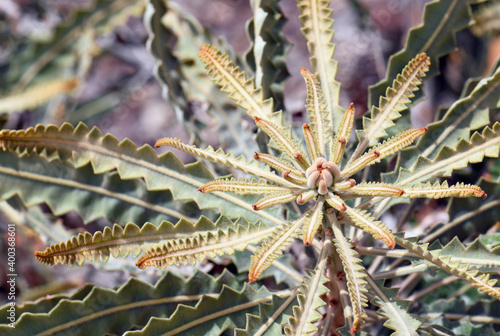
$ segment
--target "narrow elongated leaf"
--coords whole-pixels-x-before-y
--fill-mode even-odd
[[[489,114],[480,112],[486,109],[500,107],[500,66],[494,74],[481,80],[469,95],[455,102],[448,110],[443,119],[428,126],[428,132],[421,137],[415,147],[409,148],[403,151],[398,162],[398,166],[403,168],[410,169],[417,160],[418,155],[432,160],[436,157],[443,146],[455,147],[461,139],[470,140],[470,130],[482,127],[489,123]]]
[[[56,155],[62,160],[71,160],[75,167],[82,167],[90,162],[95,173],[99,174],[116,169],[122,180],[144,178],[149,190],[171,190],[175,200],[194,200],[200,208],[218,208],[227,216],[233,218],[243,216],[251,221],[265,219],[277,224],[283,223],[271,212],[254,212],[251,206],[255,202],[255,197],[237,196],[218,192],[207,194],[200,193],[198,189],[215,178],[202,163],[191,164],[186,166],[171,153],[158,156],[150,146],[146,145],[138,149],[128,138],[120,142],[109,134],[103,135],[95,126],[91,131],[81,122],[76,128],[66,123],[59,128],[55,126],[40,126],[19,131],[11,131],[5,130],[0,133],[0,140],[3,148],[20,153],[37,153],[46,156]]]
[[[398,73],[414,56],[424,52],[431,58],[431,66],[428,74],[428,78],[437,74],[439,67],[439,58],[455,50],[457,46],[454,33],[467,27],[472,21],[472,17],[469,6],[470,0],[436,0],[426,4],[424,9],[423,22],[420,26],[411,29],[408,35],[405,47],[391,57],[388,65],[386,78],[369,89],[369,101],[368,106],[372,106],[383,94],[385,90],[396,77]]]
[[[352,333],[356,333],[360,331],[365,323],[367,316],[364,309],[367,305],[368,300],[366,296],[367,292],[366,271],[362,264],[362,260],[356,257],[356,251],[352,248],[353,246],[344,236],[337,223],[332,226],[335,238],[334,239],[334,243],[337,251],[342,261],[343,269],[346,275],[347,286],[353,314]]]
[[[249,271],[249,281],[252,282],[257,280],[264,270],[268,268],[274,260],[280,256],[283,252],[299,235],[301,226],[306,217],[312,215],[311,209],[306,216],[306,215],[292,223],[277,227],[274,233],[264,241],[258,249],[254,256],[252,256],[252,260]]]
[[[460,140],[455,149],[445,146],[433,160],[419,156],[418,160],[411,170],[401,169],[396,185],[400,186],[404,186],[431,180],[439,176],[450,176],[453,170],[466,167],[470,163],[481,162],[485,156],[490,157],[498,157],[500,146],[500,123],[496,122],[492,128],[486,127],[481,134],[476,131],[469,141],[465,140]]]
[[[330,17],[333,11],[329,8],[330,0],[299,0],[298,5],[301,15],[299,18],[303,26],[301,30],[307,41],[308,48],[311,54],[310,62],[314,70],[318,76],[327,106],[328,116],[327,125],[331,125],[336,129],[340,122],[344,110],[339,106],[340,94],[340,83],[335,80],[338,64],[333,58],[335,50],[335,44],[331,42],[335,31],[331,29],[334,21]]]
[[[359,227],[364,231],[371,234],[374,238],[383,240],[389,247],[394,248],[395,244],[394,237],[390,229],[387,228],[381,221],[377,221],[365,211],[363,211],[347,206],[345,213],[355,226]]]
[[[233,224],[228,218],[222,217],[215,223],[202,216],[194,225],[188,220],[181,220],[175,224],[164,221],[157,227],[148,222],[141,227],[129,222],[124,228],[116,224],[111,228],[106,226],[103,231],[96,232],[92,235],[88,232],[79,234],[59,244],[53,244],[44,251],[38,251],[34,254],[38,261],[48,265],[61,264],[72,266],[76,264],[81,265],[86,260],[99,262],[101,258],[103,262],[107,262],[111,254],[115,258],[126,257],[130,254],[136,259],[142,252],[146,252],[155,246],[171,241],[195,236],[199,232],[207,233],[219,230],[228,230],[229,227],[241,225],[250,225],[240,220],[237,224]]]
[[[0,333],[7,336],[12,335],[29,335],[38,336],[61,335],[65,334],[82,336],[87,335],[122,334],[132,327],[146,325],[152,316],[163,317],[170,317],[179,304],[193,305],[208,293],[216,296],[228,286],[240,291],[241,286],[231,273],[224,271],[217,279],[197,271],[188,281],[168,271],[154,286],[133,277],[117,290],[104,289],[96,286],[81,300],[62,300],[52,309],[47,313],[24,314],[18,318],[14,329],[5,325],[0,325]]]
[[[253,143],[251,130],[245,128],[240,121],[244,113],[236,104],[223,93],[219,89],[205,74],[204,64],[194,56],[204,43],[212,43],[225,50],[229,47],[213,37],[196,19],[177,7],[175,3],[158,0],[150,0],[144,18],[149,34],[147,46],[151,53],[156,59],[155,74],[163,89],[162,94],[170,103],[176,113],[177,118],[198,145],[200,141],[199,125],[207,122],[198,118],[192,106],[207,106],[207,112],[216,118],[218,125],[216,134],[219,138],[222,146],[239,154],[251,155],[258,148]]]
[[[449,262],[453,263],[458,261],[469,266],[469,270],[477,270],[481,272],[498,274],[500,271],[500,249],[490,249],[478,238],[466,246],[456,237],[454,239],[444,246],[438,243],[433,244],[429,247],[429,251],[434,254],[438,253],[440,258],[449,257],[451,258]],[[432,266],[428,261],[427,263]]]
[[[406,110],[407,106],[411,101],[410,98],[414,97],[414,91],[418,90],[418,86],[428,70],[430,63],[429,58],[425,53],[421,53],[411,60],[394,80],[392,86],[387,88],[385,95],[380,97],[378,107],[373,106],[371,110],[371,118],[363,117],[363,129],[356,132],[360,142],[353,155],[354,160],[370,145],[376,145],[377,139],[388,135],[385,130],[395,125],[393,121],[401,116],[400,112]]]
[[[404,194],[400,197],[409,198],[422,197],[435,199],[454,196],[459,197],[465,197],[470,196],[486,198],[486,194],[479,186],[461,183],[451,186],[448,185],[447,180],[441,184],[437,181],[433,185],[429,182],[422,186],[417,186],[404,189]]]
[[[497,283],[497,279],[490,279],[489,274],[480,273],[476,270],[471,270],[469,264],[460,262],[462,261],[458,258],[454,260],[448,255],[444,257],[440,255],[441,250],[431,251],[428,250],[428,244],[420,245],[410,240],[405,239],[399,236],[395,237],[397,244],[416,254],[420,257],[435,265],[451,274],[456,276],[461,279],[466,281],[476,288],[497,299],[500,299],[500,288],[493,286]]]
[[[285,327],[285,335],[311,335],[318,329],[313,323],[320,319],[322,315],[316,310],[325,305],[325,303],[321,298],[321,296],[329,292],[328,288],[324,285],[328,280],[324,275],[326,262],[319,263],[318,269],[314,271],[306,271],[306,275],[304,277],[304,282],[301,284],[299,293],[297,297],[299,306],[293,306],[293,315],[289,320],[289,326]]]
[[[123,181],[116,172],[94,175],[90,165],[84,165],[79,168],[75,169],[69,164],[56,161],[48,161],[43,158],[24,155],[20,157],[14,153],[6,152],[0,152],[0,198],[5,200],[17,194],[21,197],[26,205],[31,206],[46,203],[55,215],[61,215],[73,210],[78,211],[84,221],[88,222],[103,217],[113,222],[124,224],[130,221],[143,223],[149,220],[154,223],[159,223],[163,220],[170,220],[188,217],[177,211],[171,195],[167,192],[148,192],[145,185],[141,180]]]
[[[251,44],[249,49],[246,54],[246,60],[254,72],[255,82],[257,87],[262,86],[264,97],[268,97],[272,98],[275,106],[275,110],[283,109],[283,97],[284,81],[289,75],[286,65],[285,55],[288,49],[286,41],[282,33],[282,29],[286,21],[280,8],[277,0],[253,0],[251,5],[254,15],[248,24],[247,28],[249,39]]]
[[[272,302],[270,303],[261,304],[258,315],[247,314],[247,323],[245,329],[235,329],[235,336],[274,336],[282,333],[282,325],[287,322],[292,313],[292,306],[297,304],[297,299],[298,289],[293,294],[288,297],[273,296]]]
[[[273,296],[263,287],[258,290],[246,285],[240,292],[224,285],[220,294],[215,297],[212,295],[204,295],[195,307],[187,306],[181,303],[174,313],[168,318],[164,318],[152,317],[143,330],[124,333],[127,336],[133,336],[159,334],[166,335],[192,335],[201,334],[209,336],[219,335],[228,329],[241,328],[245,326],[246,320],[246,314],[258,314],[260,305],[271,301]]]
[[[416,316],[410,314],[407,312],[412,302],[397,299],[397,295],[398,289],[384,287],[382,280],[373,280],[369,275],[367,280],[371,288],[370,293],[374,295],[372,302],[374,304],[381,308],[377,313],[383,317],[387,318],[387,321],[383,325],[395,331],[391,336],[418,336],[417,330],[422,323],[422,320]]]
[[[74,77],[69,79],[61,79],[34,85],[35,86],[30,87],[23,92],[5,97],[0,97],[0,113],[10,112],[18,110],[29,109],[42,105],[52,98],[60,94],[69,92],[76,87],[78,83]]]
[[[142,269],[149,266],[153,266],[159,268],[165,268],[172,265],[180,266],[181,264],[185,266],[189,264],[193,265],[206,259],[227,254],[231,255],[236,251],[241,251],[251,244],[257,244],[273,232],[275,228],[270,228],[260,223],[256,225],[247,223],[241,223],[222,229],[218,229],[214,232],[198,232],[189,237],[169,240],[161,244],[157,244],[139,258],[136,265]]]

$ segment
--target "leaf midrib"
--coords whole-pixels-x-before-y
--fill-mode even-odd
[[[82,148],[121,160],[126,161],[133,164],[173,178],[198,188],[202,187],[205,184],[171,170],[158,165],[155,165],[143,160],[134,158],[125,154],[119,154],[101,147],[95,146],[91,144],[73,140],[37,137],[24,137],[26,138],[8,137],[1,137],[2,140],[8,140],[14,142],[30,142],[37,141],[43,143],[47,143],[51,142],[56,143],[62,143],[68,146],[65,146],[73,151],[72,146]],[[265,212],[255,212],[249,204],[239,199],[222,192],[213,192],[212,194],[227,201],[237,205],[277,224],[282,226],[283,222],[275,217]],[[144,176],[147,183],[149,179]],[[89,157],[88,161],[92,161]]]

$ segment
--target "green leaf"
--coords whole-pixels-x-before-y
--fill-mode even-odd
[[[386,88],[385,96],[380,96],[378,107],[372,106],[371,113],[371,118],[363,117],[363,130],[358,130],[356,133],[360,142],[357,147],[351,159],[355,159],[361,155],[369,145],[372,146],[378,143],[377,139],[388,135],[385,130],[395,125],[392,121],[402,116],[399,113],[407,109],[407,105],[412,101],[409,99],[414,97],[414,91],[418,91],[418,87],[429,68],[430,63],[429,58],[424,52],[414,57],[396,77],[393,82],[391,87]]]
[[[179,305],[193,305],[208,294],[219,296],[221,292],[240,290],[241,286],[232,274],[225,271],[219,278],[214,278],[201,272],[197,271],[188,281],[168,271],[154,286],[139,280],[132,278],[117,290],[113,290],[95,287],[87,294],[83,300],[60,300],[58,304],[47,313],[24,314],[19,316],[14,329],[4,325],[0,325],[0,335],[31,335],[35,336],[64,335],[88,335],[121,334],[133,327],[146,325],[152,316],[167,317],[171,316]],[[230,286],[234,289],[225,286]]]
[[[58,244],[53,244],[44,251],[34,252],[37,260],[47,265],[62,264],[67,266],[82,265],[85,260],[99,262],[101,258],[103,262],[107,262],[111,254],[115,258],[121,257],[126,258],[130,253],[135,259],[143,252],[147,252],[153,247],[174,240],[191,237],[201,232],[206,233],[214,233],[220,230],[227,230],[231,227],[237,227],[241,225],[250,225],[242,220],[235,224],[225,217],[220,217],[218,221],[214,223],[203,216],[194,224],[186,220],[181,220],[175,224],[164,221],[158,227],[148,222],[141,227],[129,222],[124,228],[116,224],[111,228],[106,226],[103,231],[98,231],[93,234],[86,232],[72,237],[65,242]]]
[[[255,82],[257,87],[262,86],[264,93],[264,97],[272,98],[275,105],[274,109],[279,110],[284,108],[283,99],[283,92],[285,80],[289,75],[286,65],[285,55],[288,49],[287,43],[282,33],[282,29],[286,21],[278,4],[279,0],[252,0],[251,4],[254,15],[247,25],[248,36],[251,44],[249,49],[246,53],[246,60],[254,72]]]
[[[500,249],[491,249],[482,242],[480,238],[475,239],[474,241],[466,246],[456,237],[444,247],[440,244],[433,243],[429,249],[434,254],[438,254],[440,258],[449,257],[451,263],[459,261],[464,264],[467,264],[471,270],[476,270],[487,273],[500,273]],[[433,266],[431,262],[426,262],[428,265]]]
[[[401,167],[399,175],[395,184],[398,186],[406,186],[413,185],[417,183],[424,182],[434,179],[439,176],[450,176],[453,170],[464,168],[470,163],[481,162],[485,156],[490,157],[498,157],[500,146],[500,123],[496,122],[492,128],[487,127],[483,130],[482,134],[475,132],[468,142],[464,139],[460,140],[454,149],[447,146],[444,146],[433,160],[420,156],[410,171]]]
[[[374,297],[372,303],[381,308],[377,313],[383,317],[387,318],[387,321],[383,325],[395,331],[391,336],[399,336],[418,335],[416,331],[422,323],[422,319],[408,313],[411,302],[397,299],[397,295],[398,289],[384,287],[384,281],[380,280],[373,280],[369,275],[367,280],[371,288],[370,292]]]
[[[417,160],[418,156],[425,157],[432,160],[436,157],[443,146],[455,147],[461,139],[470,140],[470,130],[477,129],[485,126],[490,122],[489,117],[489,113],[482,113],[482,111],[500,107],[500,67],[498,67],[492,76],[485,78],[479,82],[469,95],[456,101],[448,110],[442,120],[428,125],[428,130],[419,140],[416,146],[407,149],[401,152],[400,158],[398,162],[398,167],[410,169]]]
[[[322,261],[319,265],[318,269],[314,271],[306,271],[303,282],[300,287],[299,293],[297,297],[298,305],[293,307],[293,315],[289,320],[289,326],[285,328],[285,335],[310,335],[317,331],[317,327],[313,323],[317,321],[321,318],[321,314],[316,310],[325,305],[325,303],[320,297],[330,291],[324,284],[329,280],[324,276],[326,262]]]
[[[0,152],[0,198],[4,200],[8,199],[15,195],[19,195],[27,206],[31,206],[46,202],[55,215],[59,216],[73,210],[78,211],[85,223],[103,217],[113,222],[124,224],[130,221],[143,223],[149,220],[154,223],[159,223],[163,220],[169,220],[183,218],[188,218],[175,209],[172,197],[168,192],[148,192],[144,183],[140,180],[123,181],[116,172],[94,175],[91,166],[87,164],[75,169],[70,164],[58,162],[57,160],[49,161],[43,158],[25,155],[19,156],[14,153],[6,152]]]
[[[127,332],[125,336],[154,335],[162,334],[165,335],[193,335],[202,334],[207,336],[218,335],[229,329],[240,328],[244,327],[246,322],[246,314],[258,314],[260,305],[271,301],[273,296],[263,287],[258,290],[256,290],[247,285],[240,291],[224,286],[219,295],[204,295],[195,307],[187,306],[181,303],[169,318],[152,317],[147,325],[140,331]]]
[[[439,65],[439,58],[455,50],[457,46],[455,39],[455,33],[467,27],[472,22],[472,17],[469,6],[470,0],[436,0],[426,4],[424,11],[422,25],[411,29],[406,40],[405,48],[391,56],[387,69],[387,73],[386,78],[373,86],[369,90],[369,101],[368,106],[372,106],[383,94],[385,90],[396,77],[398,73],[414,56],[423,52],[427,53],[431,60],[431,64],[427,79],[438,73]]]
[[[282,297],[273,295],[273,299],[271,303],[265,303],[260,305],[259,314],[257,315],[247,314],[247,321],[245,329],[235,329],[235,336],[273,336],[282,334],[282,325],[286,324],[292,313],[292,306],[297,304],[297,295],[298,291],[296,291],[288,297]]]
[[[303,26],[301,30],[307,41],[308,48],[311,54],[310,62],[314,71],[318,75],[324,97],[327,104],[328,118],[326,124],[333,125],[333,129],[337,129],[343,115],[344,111],[339,105],[340,95],[340,83],[335,80],[338,66],[338,62],[333,59],[335,48],[335,44],[331,42],[334,34],[332,27],[334,20],[330,18],[332,11],[329,7],[331,1],[327,0],[299,0],[298,5],[301,15],[299,18]]]
[[[57,155],[61,161],[70,159],[76,168],[84,166],[90,162],[96,175],[116,169],[120,177],[124,180],[144,178],[149,191],[170,190],[175,200],[194,200],[201,209],[214,208],[219,208],[221,212],[231,218],[244,217],[250,221],[256,221],[261,219],[281,226],[282,222],[276,210],[254,212],[251,205],[256,201],[255,197],[236,196],[217,192],[208,194],[204,194],[198,191],[200,187],[213,180],[213,176],[201,162],[185,165],[170,152],[160,156],[148,145],[139,148],[127,138],[120,142],[110,134],[103,135],[95,126],[90,132],[86,125],[80,123],[76,128],[66,123],[60,127],[39,125],[35,128],[30,128],[24,131],[11,131],[5,130],[0,133],[0,140],[4,148],[21,153],[26,152],[30,153],[34,152],[46,156]]]
[[[228,227],[224,230],[219,228],[215,231],[200,231],[188,237],[173,239],[155,245],[139,258],[136,265],[142,269],[149,266],[153,266],[159,268],[165,268],[172,265],[180,266],[189,264],[194,265],[198,262],[204,261],[207,258],[213,258],[227,254],[231,255],[236,251],[241,251],[251,244],[257,244],[271,234],[275,230],[260,223],[254,225],[247,222],[240,221],[240,222]]]

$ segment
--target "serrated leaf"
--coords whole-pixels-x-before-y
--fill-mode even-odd
[[[168,317],[172,315],[180,303],[193,305],[208,294],[218,296],[221,291],[227,291],[228,286],[240,291],[241,286],[232,274],[226,271],[217,278],[197,271],[188,281],[168,271],[154,286],[133,277],[117,290],[104,289],[95,286],[83,300],[60,300],[56,306],[47,313],[24,314],[19,317],[15,324],[15,329],[5,325],[0,325],[0,333],[7,336],[30,335],[47,335],[66,334],[83,336],[88,335],[122,334],[133,327],[146,325],[151,316]]]
[[[387,135],[385,130],[395,125],[392,121],[402,116],[399,113],[407,109],[407,105],[412,101],[409,99],[414,97],[414,91],[418,90],[418,86],[428,70],[430,63],[429,58],[425,53],[421,53],[411,60],[404,68],[401,73],[397,75],[393,82],[391,87],[387,87],[385,95],[380,97],[378,107],[373,106],[371,110],[371,118],[363,117],[363,129],[356,132],[360,142],[357,147],[353,155],[353,159],[356,159],[368,146],[377,144],[377,139]]]
[[[367,283],[365,279],[367,275],[365,269],[362,264],[362,260],[356,257],[356,253],[353,249],[353,245],[346,239],[337,223],[332,226],[335,238],[334,239],[336,250],[342,261],[342,265],[346,276],[347,283],[347,287],[351,304],[353,316],[352,330],[349,332],[356,333],[361,331],[367,317],[366,313],[364,309],[367,305],[368,300],[366,296],[367,291],[366,287]]]
[[[60,127],[39,125],[35,128],[18,131],[3,130],[0,134],[0,141],[3,148],[20,153],[35,153],[45,156],[57,155],[61,161],[70,159],[76,168],[84,166],[90,162],[95,173],[99,174],[116,169],[121,178],[125,180],[143,178],[149,190],[171,190],[175,200],[194,200],[200,208],[219,208],[222,213],[232,218],[243,216],[252,222],[263,218],[278,225],[282,223],[278,216],[266,211],[254,212],[251,205],[255,202],[255,197],[243,197],[221,193],[202,194],[197,190],[214,178],[204,165],[200,163],[185,165],[170,152],[160,156],[148,145],[139,148],[127,138],[120,142],[110,134],[103,135],[95,126],[91,131],[81,122],[76,128],[66,123]]]
[[[419,245],[411,241],[395,235],[396,243],[399,245],[416,254],[420,257],[437,266],[449,273],[456,276],[461,279],[466,281],[476,288],[497,299],[500,299],[500,288],[494,286],[498,280],[489,278],[491,277],[487,274],[480,273],[476,270],[470,270],[470,265],[462,262],[458,258],[454,260],[449,256],[440,256],[440,250],[432,251],[428,251],[428,244]]]
[[[347,206],[345,213],[352,222],[352,224],[360,228],[364,231],[371,234],[374,238],[383,240],[387,245],[393,249],[395,245],[394,235],[392,234],[391,230],[386,227],[381,221],[376,221],[374,217],[370,216],[370,214],[365,211],[363,211]]]
[[[163,89],[162,94],[170,103],[174,110],[179,121],[198,144],[200,140],[199,124],[204,122],[198,119],[192,106],[199,104],[207,107],[207,112],[217,119],[218,125],[216,134],[219,138],[223,147],[239,154],[249,155],[258,148],[252,140],[251,130],[245,128],[240,121],[244,113],[235,103],[219,90],[217,86],[205,75],[204,64],[195,55],[203,43],[215,43],[220,48],[225,49],[229,47],[216,39],[194,18],[178,7],[174,3],[156,0],[151,0],[149,4],[144,17],[149,36],[147,46],[151,53],[156,58],[155,75]]]
[[[251,244],[257,244],[271,234],[275,230],[260,223],[256,224],[243,223],[239,223],[223,229],[219,228],[215,231],[200,231],[188,237],[169,240],[151,247],[147,252],[140,257],[136,264],[139,268],[144,269],[145,267],[152,266],[159,268],[165,268],[172,265],[180,266],[189,264],[193,265],[206,259],[227,254],[231,255],[236,251],[241,251]]]
[[[432,186],[430,182],[428,182],[424,185],[404,188],[404,194],[401,195],[401,197],[406,198],[418,198],[422,197],[435,199],[454,196],[457,197],[463,197],[472,196],[477,197],[486,198],[486,194],[479,186],[461,183],[455,184],[457,185],[449,186],[447,181],[445,181],[441,184],[437,180]]]
[[[202,217],[194,224],[186,220],[181,220],[175,224],[164,221],[158,226],[147,223],[140,228],[133,223],[129,223],[123,228],[116,224],[112,227],[105,227],[103,231],[98,231],[93,234],[86,232],[73,237],[64,242],[57,244],[53,244],[44,251],[35,251],[35,256],[38,261],[48,265],[61,264],[68,266],[82,265],[85,260],[98,262],[102,259],[106,263],[111,255],[116,258],[121,257],[125,258],[130,254],[136,259],[142,252],[146,252],[155,246],[174,240],[191,237],[200,232],[215,232],[219,230],[225,230],[239,224],[233,224],[228,218],[222,217],[215,223],[204,217]]]
[[[476,131],[469,141],[462,139],[457,145],[455,149],[446,146],[442,148],[436,157],[432,160],[419,156],[419,158],[411,170],[401,169],[400,174],[395,184],[401,186],[412,185],[416,183],[428,181],[438,176],[450,176],[453,170],[466,167],[470,163],[481,162],[485,156],[490,157],[497,157],[500,149],[500,123],[496,122],[492,128],[486,127],[481,134]]]
[[[443,146],[454,147],[463,139],[470,140],[470,130],[485,126],[490,122],[488,113],[478,113],[484,110],[500,107],[500,66],[492,75],[481,80],[475,87],[470,94],[463,98],[456,101],[448,110],[442,120],[428,125],[428,131],[419,140],[416,146],[403,151],[398,162],[398,167],[410,169],[417,160],[418,156],[425,157],[432,160],[438,155]]]
[[[286,41],[282,33],[282,29],[286,21],[280,8],[277,0],[253,0],[251,5],[254,15],[248,24],[247,28],[249,39],[251,44],[249,49],[246,53],[246,61],[254,71],[255,77],[255,83],[257,87],[262,86],[264,97],[272,97],[275,106],[275,110],[283,109],[283,97],[284,81],[289,75],[286,65],[285,55],[288,49]]]
[[[235,329],[235,336],[274,336],[282,333],[282,325],[286,324],[292,313],[292,306],[297,304],[297,295],[298,291],[296,290],[293,294],[288,297],[281,297],[273,295],[273,299],[271,303],[265,303],[260,305],[259,314],[257,315],[247,314],[247,321],[245,329]]]
[[[329,280],[324,276],[326,262],[321,262],[315,271],[306,271],[306,275],[303,276],[304,280],[300,287],[299,294],[297,295],[298,305],[293,307],[293,316],[289,318],[289,326],[285,327],[285,335],[311,335],[318,330],[317,328],[313,323],[320,319],[321,315],[317,310],[326,304],[320,297],[330,291],[324,284]]]
[[[144,183],[140,180],[123,181],[116,172],[97,175],[93,174],[92,168],[87,164],[75,169],[67,163],[62,163],[55,160],[51,161],[31,155],[25,155],[19,156],[14,153],[6,152],[0,152],[0,198],[6,200],[17,194],[27,206],[31,206],[46,203],[55,215],[61,215],[73,210],[77,211],[86,223],[103,217],[113,222],[124,224],[130,221],[143,223],[149,220],[154,223],[158,223],[162,221],[183,218],[190,218],[180,213],[169,193],[153,191],[148,192]]]
[[[376,313],[388,319],[383,325],[395,331],[391,336],[405,336],[409,335],[416,336],[418,335],[417,330],[422,323],[422,319],[408,313],[411,302],[397,299],[396,300],[398,289],[384,287],[382,280],[373,280],[370,276],[366,279],[369,283],[371,288],[370,292],[374,295],[372,303],[382,308]]]
[[[467,27],[472,22],[472,17],[469,6],[470,0],[436,0],[426,4],[423,16],[423,23],[419,26],[411,29],[406,40],[405,47],[391,57],[388,65],[386,79],[369,88],[369,101],[368,106],[372,106],[384,92],[384,91],[396,77],[398,73],[414,56],[423,52],[427,53],[431,60],[431,66],[429,70],[428,77],[429,78],[437,74],[439,66],[439,58],[455,50],[457,46],[454,33]]]
[[[343,114],[343,109],[339,106],[340,94],[340,83],[335,80],[338,64],[333,58],[335,48],[335,44],[331,42],[335,31],[331,29],[334,21],[330,17],[333,11],[329,8],[330,0],[299,0],[298,5],[301,15],[299,18],[303,27],[301,30],[307,41],[308,48],[311,55],[310,62],[314,70],[318,75],[324,97],[327,104],[328,118],[327,124],[331,125],[336,129],[339,124]]]
[[[466,246],[456,237],[444,246],[433,244],[430,250],[434,254],[438,253],[440,258],[451,257],[449,261],[451,263],[459,261],[463,264],[469,265],[469,269],[487,273],[500,273],[500,249],[495,249],[493,250],[489,248],[478,238]]]
[[[300,228],[306,218],[312,214],[311,209],[306,215],[292,223],[276,227],[275,231],[260,246],[255,254],[251,259],[252,260],[249,271],[249,281],[252,282],[258,279],[262,272],[269,267],[274,260],[280,256],[283,252],[300,234]]]
[[[272,297],[270,293],[263,287],[258,290],[256,290],[246,284],[240,292],[224,285],[221,292],[218,296],[208,295],[204,295],[195,307],[187,306],[183,304],[179,305],[174,313],[168,318],[164,318],[152,317],[149,322],[142,330],[129,332],[125,333],[126,336],[133,336],[157,334],[159,333],[171,335],[184,335],[188,334],[192,335],[201,334],[208,336],[214,335],[219,335],[227,329],[240,328],[244,327],[246,322],[246,314],[258,314],[260,305],[271,301]]]

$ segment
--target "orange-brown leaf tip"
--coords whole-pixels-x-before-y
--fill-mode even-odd
[[[250,284],[256,281],[258,279],[249,273],[248,285],[249,284]]]
[[[303,126],[303,128],[305,128],[309,129],[310,127],[308,123],[304,123]]]
[[[404,190],[400,190],[399,195],[400,196],[404,195],[406,192]]]
[[[378,150],[374,150],[373,152],[374,156],[375,154],[377,158],[378,157],[380,156],[380,152]]]
[[[343,212],[344,211],[348,208],[346,206],[343,202],[342,206],[343,207],[339,210]]]
[[[253,155],[254,159],[258,160],[259,156],[260,157],[259,153],[256,152],[255,151]]]
[[[345,143],[346,142],[346,138],[344,137],[340,137],[338,141],[340,142],[338,143]]]
[[[197,190],[203,193],[205,193],[205,186],[200,188]]]
[[[161,145],[162,139],[159,140],[157,140],[154,146],[156,148],[160,147],[162,144]]]
[[[482,192],[482,198],[485,199],[487,198],[487,194],[483,191]]]
[[[259,209],[257,205],[255,204],[253,205],[252,206],[253,210],[258,211]]]
[[[257,116],[254,117],[255,122],[258,122],[263,119]]]
[[[296,152],[292,154],[295,156],[293,157],[298,158],[302,158],[302,154],[298,152]]]
[[[303,75],[308,73],[309,72],[306,68],[302,67],[300,67],[300,71],[302,75],[303,73]]]
[[[392,240],[390,243],[386,242],[386,244],[389,245],[387,246],[391,248],[391,250],[394,250],[395,246],[395,242]]]
[[[283,171],[282,173],[282,177],[286,179],[291,172],[291,170],[287,170],[289,171]]]
[[[351,185],[351,187],[354,187],[356,185],[356,181],[354,179],[350,178],[349,181]]]
[[[311,245],[312,242],[305,238],[304,238],[303,242],[305,246],[307,246]]]
[[[326,211],[329,215],[330,214],[334,212],[336,210],[333,208],[327,208]]]

